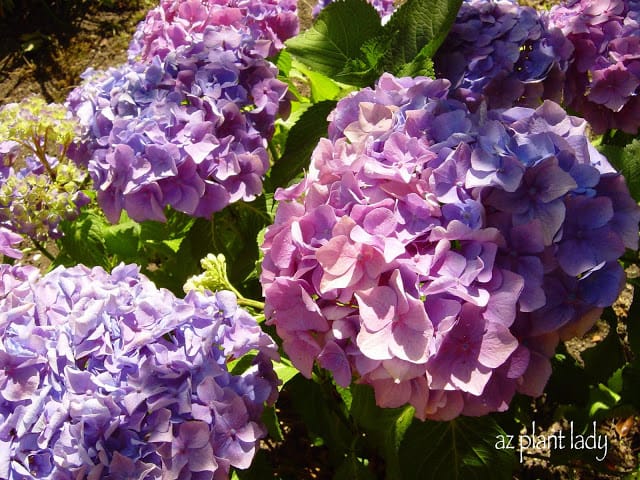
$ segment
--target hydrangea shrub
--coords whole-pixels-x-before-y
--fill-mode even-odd
[[[617,260],[627,247],[636,248],[640,210],[629,194],[623,178],[592,148],[585,134],[586,122],[566,114],[557,104],[547,100],[538,109],[523,108],[471,112],[467,105],[451,97],[447,80],[399,78],[384,74],[374,89],[366,88],[341,100],[329,118],[329,135],[317,144],[306,177],[299,183],[276,193],[280,202],[273,225],[265,233],[262,277],[268,322],[275,325],[287,354],[304,375],[310,376],[314,362],[332,372],[337,385],[348,386],[353,378],[374,388],[377,404],[386,408],[413,404],[417,418],[445,419],[505,410],[515,392],[539,396],[551,372],[549,360],[559,340],[583,333],[618,296],[625,276]]]
[[[574,47],[574,55],[566,75],[564,103],[588,120],[595,133],[603,133],[609,129],[619,129],[632,134],[638,133],[640,123],[640,2],[633,0],[594,1],[573,0],[552,7],[550,13],[550,24],[561,30]]]
[[[147,280],[135,265],[120,265],[109,274],[99,267],[90,269],[81,265],[70,268],[59,267],[42,276],[35,267],[0,265],[1,312],[0,333],[1,390],[2,406],[0,413],[0,477],[9,479],[28,478],[66,479],[89,478],[128,478],[151,479],[184,478],[228,478],[230,466],[247,469],[254,455],[258,439],[267,432],[259,420],[265,403],[274,403],[277,391],[271,360],[277,356],[277,347],[247,312],[238,307],[234,294],[228,291],[191,293],[181,300]],[[255,357],[244,371],[231,374],[229,361],[250,353]]]
[[[461,98],[478,102],[483,100],[492,108],[507,108],[517,105],[536,108],[543,99],[561,101],[564,73],[568,67],[573,47],[558,28],[550,27],[547,16],[530,7],[521,5],[514,0],[464,0],[455,22],[434,59],[437,77],[448,79]]]

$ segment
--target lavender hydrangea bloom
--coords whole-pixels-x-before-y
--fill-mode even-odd
[[[515,392],[540,396],[551,371],[549,360],[559,340],[583,333],[614,300],[622,287],[623,274],[616,260],[626,248],[637,248],[640,213],[622,178],[586,140],[586,121],[567,115],[558,104],[546,100],[540,107],[474,111],[449,95],[449,81],[424,78],[397,78],[385,73],[374,88],[356,92],[340,101],[330,116],[329,136],[317,145],[306,177],[298,184],[275,193],[279,203],[274,224],[266,231],[261,279],[266,300],[267,321],[275,326],[288,355],[303,374],[310,376],[314,362],[331,371],[337,384],[347,387],[354,378],[373,387],[378,405],[385,407],[413,404],[418,418],[445,419],[505,410]]]
[[[190,44],[210,26],[222,26],[249,31],[251,37],[258,41],[252,47],[264,57],[272,56],[284,47],[284,41],[298,34],[299,26],[296,0],[220,0],[216,1],[194,0],[161,0],[160,5],[150,11],[143,22],[139,24],[129,48],[129,56],[131,60],[142,59],[150,62],[157,55],[163,60],[167,54],[181,46]]]
[[[274,402],[277,391],[271,360],[277,356],[277,347],[247,312],[239,308],[231,291],[190,293],[182,300],[157,287],[140,274],[137,265],[119,265],[110,275],[100,268],[60,267],[43,276],[33,267],[0,266],[0,280],[2,321],[0,325],[1,400],[0,419],[0,442],[3,446],[0,462],[0,478],[135,478],[140,480],[174,478],[227,478],[230,467],[247,468],[254,454],[257,440],[266,433],[259,420],[264,404]],[[250,352],[256,356],[242,373],[230,373],[228,363]]]
[[[560,101],[564,75],[572,50],[571,44],[564,38],[559,30],[549,27],[546,17],[530,7],[522,6],[511,0],[465,0],[448,35],[434,59],[437,76],[451,81],[454,88],[458,89],[457,95],[468,100],[478,101],[483,97],[492,108],[506,108],[516,105],[535,107],[544,99]]]
[[[589,121],[595,133],[602,133],[609,129],[619,129],[635,135],[640,127],[640,3],[634,0],[588,0],[573,0],[553,7],[550,11],[550,24],[562,31],[575,48],[574,57],[566,74],[565,93],[565,103]]]
[[[395,11],[395,5],[393,0],[367,0],[375,9],[381,18],[382,24],[385,24],[391,17]],[[318,0],[312,10],[312,15],[315,19],[323,9],[327,7],[331,3],[333,3],[333,0]]]
[[[231,202],[253,199],[262,192],[262,178],[270,165],[265,143],[273,133],[276,115],[286,113],[288,102],[286,84],[277,80],[277,68],[253,51],[259,44],[246,28],[241,30],[225,26],[206,26],[202,32],[194,33],[191,41],[166,54],[162,60],[157,56],[148,63],[131,63],[100,73],[89,72],[87,82],[70,94],[67,102],[86,129],[86,142],[73,158],[80,163],[86,162],[98,193],[98,200],[110,221],[117,222],[123,209],[135,220],[165,220],[163,209],[168,206],[193,216],[208,217]]]

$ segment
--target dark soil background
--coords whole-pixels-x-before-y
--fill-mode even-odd
[[[126,50],[136,25],[156,3],[148,0],[93,1],[79,0],[53,1],[15,0],[14,8],[0,15],[0,104],[16,102],[31,94],[40,95],[49,102],[63,102],[71,89],[80,83],[80,74],[90,66],[98,69],[118,65],[126,60]]]
[[[81,82],[80,74],[89,67],[101,69],[126,62],[126,50],[136,26],[157,3],[152,0],[70,0],[63,1],[13,0],[13,10],[7,10],[8,0],[0,0],[0,105],[21,100],[30,95],[38,95],[50,102],[63,102],[70,91]],[[609,439],[609,453],[603,465],[610,473],[603,473],[587,463],[552,467],[544,457],[529,457],[513,476],[518,479],[610,479],[625,478],[624,472],[638,471],[638,455],[640,451],[640,423],[635,415],[625,418],[613,419],[599,424],[599,433],[606,433]],[[333,473],[327,469],[327,452],[325,447],[315,445],[308,437],[305,425],[292,412],[290,399],[284,391],[278,404],[282,430],[285,435],[285,442],[264,441],[257,461],[267,463],[276,470],[273,478],[294,479],[332,479]],[[579,360],[581,351],[594,345],[606,337],[608,325],[600,321],[585,337],[566,343],[567,351]],[[544,396],[532,402],[531,409],[551,426],[549,432],[562,428],[562,424],[551,424]],[[616,308],[619,315],[624,316],[633,293],[630,286],[623,294]],[[299,6],[303,23],[309,25],[312,0],[301,0]],[[617,333],[624,339],[625,329],[621,322]]]

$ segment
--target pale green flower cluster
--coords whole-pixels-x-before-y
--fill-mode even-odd
[[[59,225],[62,220],[71,220],[77,216],[80,208],[90,201],[81,190],[88,173],[74,164],[65,154],[79,133],[79,125],[72,119],[64,105],[47,103],[39,97],[29,97],[18,103],[7,104],[0,109],[0,224],[14,232],[26,235],[37,242],[61,236]]]
[[[200,261],[201,265],[204,270],[202,274],[194,276],[188,279],[183,288],[186,294],[192,290],[200,291],[209,290],[213,292],[223,290],[230,290],[238,293],[229,280],[226,271],[226,260],[223,254],[213,255],[215,254],[209,254]]]

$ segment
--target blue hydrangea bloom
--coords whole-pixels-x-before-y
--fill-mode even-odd
[[[274,402],[277,391],[271,360],[277,356],[277,347],[246,311],[238,307],[233,292],[190,292],[183,300],[152,284],[135,265],[120,265],[110,274],[97,267],[58,268],[42,276],[35,268],[0,265],[0,366],[0,477],[10,479],[33,478],[54,479],[107,478],[163,479],[168,478],[227,478],[231,467],[246,468],[252,460],[258,439],[266,433],[260,419],[264,404]],[[230,373],[228,363],[250,352],[256,355],[243,372]]]

